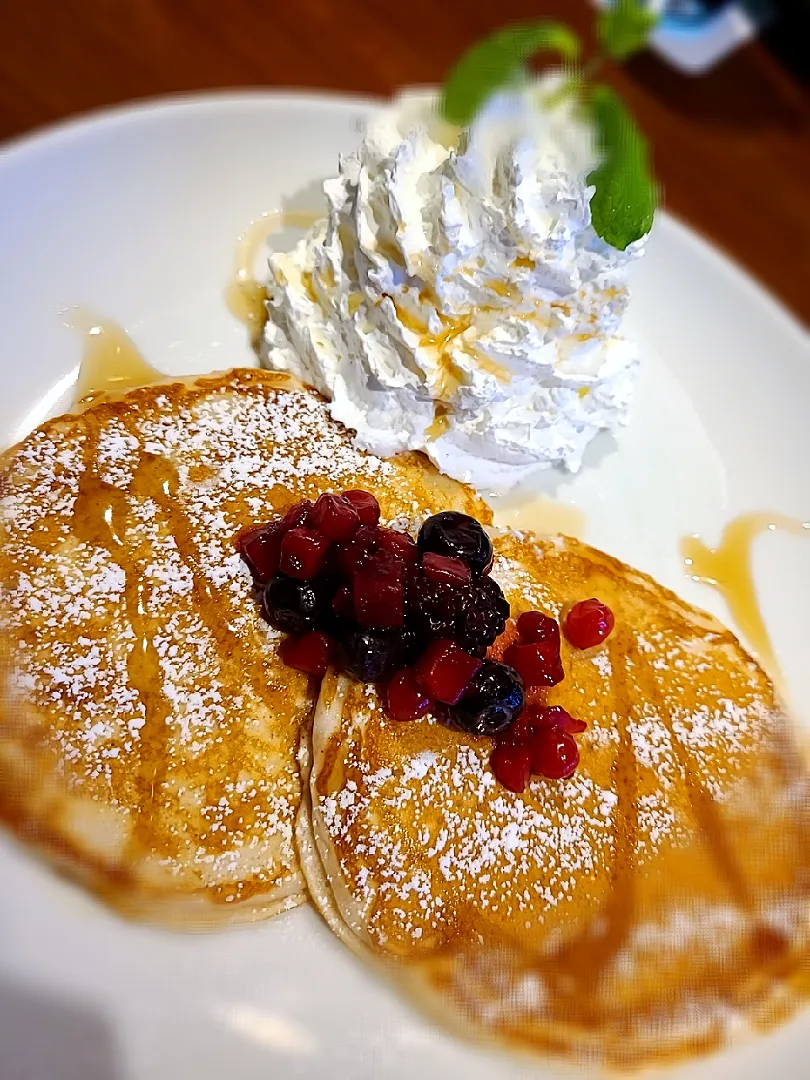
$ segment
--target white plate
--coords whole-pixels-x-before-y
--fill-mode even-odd
[[[0,161],[0,322],[4,346],[0,436],[6,444],[67,400],[80,356],[80,342],[63,324],[60,312],[79,303],[123,324],[153,364],[171,373],[205,371],[253,362],[244,330],[226,311],[223,295],[239,233],[263,211],[283,205],[319,206],[318,180],[334,172],[339,153],[352,149],[369,101],[309,96],[239,95],[182,100],[102,115],[17,144]],[[352,959],[307,909],[249,929],[212,936],[181,936],[127,924],[2,840],[0,844],[0,1079],[8,1080],[139,1080],[287,1078],[469,1077],[557,1076],[559,1071],[484,1053],[435,1032]],[[557,495],[580,505],[588,515],[588,539],[652,572],[691,599],[724,613],[717,597],[686,580],[677,553],[677,538],[697,530],[714,539],[729,516],[746,509],[770,509],[810,517],[810,425],[810,344],[804,330],[744,275],[673,219],[662,215],[635,284],[634,330],[643,342],[646,360],[634,421],[615,446],[605,439],[594,450],[595,465],[573,481],[557,483]],[[773,536],[758,546],[756,565],[767,617],[796,700],[810,702],[807,617],[810,600],[810,550],[801,538]],[[768,1038],[677,1072],[691,1080],[755,1080],[768,1072],[790,1080],[808,1075],[810,1012]]]

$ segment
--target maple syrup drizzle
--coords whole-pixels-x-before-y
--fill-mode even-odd
[[[172,835],[159,828],[158,817],[150,812],[160,794],[169,765],[167,751],[174,709],[163,691],[164,680],[154,636],[163,624],[161,617],[150,612],[147,591],[147,564],[126,535],[139,526],[133,510],[138,502],[152,500],[162,510],[164,527],[172,534],[180,557],[191,573],[195,599],[194,609],[215,640],[220,666],[230,665],[237,669],[259,700],[271,709],[270,692],[262,672],[257,670],[240,636],[229,627],[222,613],[227,610],[227,598],[202,572],[197,561],[193,525],[183,511],[178,497],[180,481],[176,467],[168,458],[144,453],[126,492],[100,479],[93,469],[98,450],[97,438],[89,438],[85,450],[85,466],[73,512],[73,533],[76,538],[107,551],[125,575],[124,600],[127,619],[136,637],[127,657],[127,676],[143,705],[146,721],[139,734],[140,758],[136,783],[136,819],[127,855],[142,851],[172,853]],[[234,728],[228,735],[228,756],[232,761],[251,754],[255,737],[243,728]],[[220,785],[229,770],[215,770],[205,781],[208,804],[215,805],[221,797]],[[226,845],[231,829],[223,828],[216,834],[196,837],[210,849]],[[239,896],[262,891],[267,882],[241,882],[237,890]],[[210,892],[215,901],[228,902],[236,897],[233,890],[218,888]],[[233,831],[243,826],[244,807],[233,810]]]
[[[562,503],[543,494],[530,497],[523,493],[518,497],[513,495],[493,497],[490,502],[494,512],[495,525],[500,528],[508,528],[518,531],[530,531],[538,535],[549,535],[560,534],[582,539],[586,529],[586,517],[582,510],[572,504]]]
[[[87,466],[81,478],[73,512],[73,532],[76,538],[107,551],[125,575],[124,600],[126,615],[135,635],[135,642],[127,655],[127,675],[144,708],[146,722],[140,732],[140,758],[136,781],[137,811],[131,844],[154,848],[154,835],[150,820],[150,811],[166,770],[166,751],[172,707],[164,693],[159,655],[153,639],[154,628],[159,625],[149,611],[144,595],[144,566],[134,557],[126,539],[131,513],[130,502],[125,492],[102,480],[94,473],[92,463],[97,451],[97,440],[88,439],[85,451]]]
[[[758,655],[763,665],[774,679],[782,680],[778,661],[760,610],[753,574],[751,557],[753,542],[762,533],[780,530],[810,537],[810,523],[783,515],[757,512],[741,515],[730,522],[725,528],[718,548],[710,548],[696,535],[682,539],[680,549],[687,571],[694,580],[712,586],[723,596],[734,622]]]
[[[255,264],[262,247],[271,235],[286,227],[307,229],[321,216],[314,212],[292,211],[263,212],[259,218],[252,222],[238,240],[235,254],[233,275],[225,290],[226,304],[233,315],[248,328],[254,348],[258,345],[267,316],[266,307],[267,294],[265,284],[255,277]]]
[[[160,381],[165,377],[147,362],[125,330],[112,320],[101,320],[89,314],[80,311],[71,313],[68,325],[84,334],[84,350],[75,391],[76,404],[86,405],[103,397],[120,393]]]

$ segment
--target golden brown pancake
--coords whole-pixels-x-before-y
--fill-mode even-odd
[[[217,377],[145,388],[47,423],[3,457],[0,478],[2,625],[2,710],[0,714],[0,818],[75,876],[130,914],[174,925],[216,925],[259,918],[298,904],[306,895],[292,836],[301,788],[295,759],[301,724],[310,720],[315,691],[305,676],[282,665],[276,653],[280,635],[263,622],[254,601],[251,580],[233,544],[241,530],[272,518],[293,503],[328,490],[368,487],[378,496],[385,520],[452,507],[484,512],[468,490],[443,478],[419,455],[384,461],[353,447],[350,434],[330,419],[325,401],[283,376],[245,369]]]
[[[498,785],[487,764],[493,742],[451,730],[434,718],[402,724],[389,720],[374,689],[330,673],[323,684],[311,736],[302,745],[302,765],[311,772],[297,831],[307,883],[319,909],[342,940],[400,982],[439,1019],[472,1037],[619,1068],[647,1065],[723,1046],[737,1029],[764,1027],[785,1016],[806,994],[810,980],[810,787],[804,762],[768,678],[729,631],[638,572],[573,539],[541,540],[511,534],[496,539],[495,574],[516,614],[538,608],[556,616],[569,604],[595,595],[612,606],[617,628],[599,648],[581,653],[562,642],[566,677],[547,697],[587,723],[578,771],[565,782],[536,778],[522,795]]]

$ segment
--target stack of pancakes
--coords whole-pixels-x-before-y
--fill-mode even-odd
[[[491,742],[455,732],[433,717],[403,725],[387,719],[377,690],[330,673],[320,687],[278,659],[279,634],[262,621],[235,540],[239,533],[325,491],[365,488],[379,498],[384,522],[410,523],[450,507],[489,521],[489,512],[472,491],[441,476],[417,454],[384,461],[356,448],[321,398],[283,376],[243,370],[223,376],[145,388],[44,424],[2,461],[0,816],[22,837],[128,914],[176,926],[220,925],[266,917],[311,897],[336,933],[447,1023],[466,1034],[623,1066],[716,1046],[738,1025],[763,1026],[785,1015],[806,992],[810,913],[810,786],[802,757],[767,677],[726,629],[637,572],[577,541],[499,534],[494,571],[516,613],[534,608],[557,616],[566,605],[594,594],[613,607],[618,627],[605,644],[592,652],[564,651],[566,678],[548,697],[588,723],[579,770],[567,781],[534,780],[524,795],[499,787],[487,765]]]

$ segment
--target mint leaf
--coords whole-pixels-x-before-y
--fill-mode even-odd
[[[651,228],[657,203],[657,187],[652,177],[646,140],[616,93],[608,87],[600,85],[593,88],[589,99],[602,160],[599,166],[588,175],[587,182],[597,188],[590,201],[592,222],[596,232],[603,240],[619,250],[625,250],[628,245],[644,236]]]
[[[617,60],[623,60],[644,48],[650,35],[658,22],[658,16],[651,11],[644,0],[612,0],[609,6],[601,10],[597,20],[597,36],[605,53]]]
[[[497,31],[471,47],[460,59],[450,73],[443,91],[441,109],[444,119],[461,127],[471,122],[491,95],[497,90],[512,81],[521,71],[527,60],[538,51],[557,53],[565,62],[572,62],[578,58],[581,46],[578,37],[564,24],[543,21],[514,25]]]

